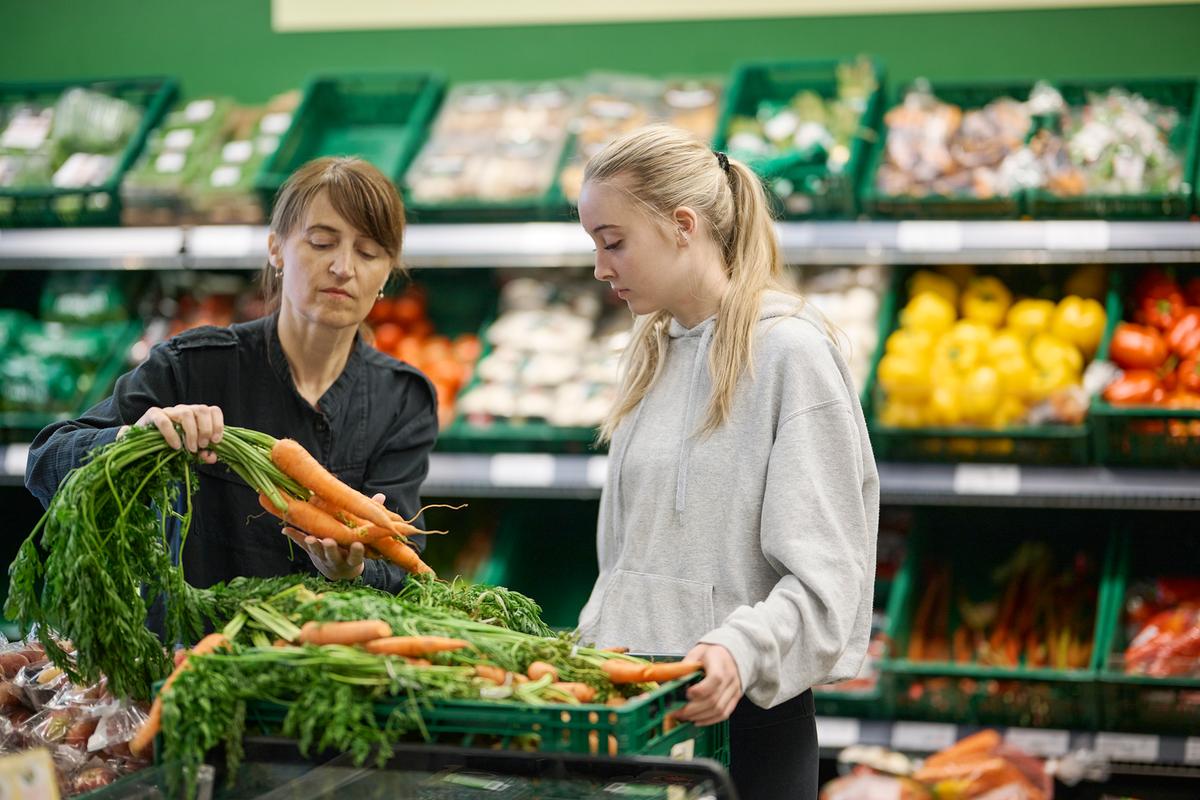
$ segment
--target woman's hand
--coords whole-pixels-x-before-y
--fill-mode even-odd
[[[705,676],[700,682],[688,688],[687,693],[688,703],[674,716],[683,721],[689,721],[702,726],[716,724],[729,718],[743,695],[740,676],[737,665],[729,651],[724,646],[702,643],[695,646],[686,656],[686,661],[698,661],[704,665]]]
[[[365,551],[363,543],[354,542],[349,549],[341,547],[332,539],[318,539],[292,527],[284,527],[283,532],[306,551],[318,571],[328,579],[334,581],[355,579],[363,573],[365,561]],[[372,500],[383,505],[385,498],[383,493],[373,495]]]
[[[222,441],[224,426],[223,413],[218,406],[196,405],[176,405],[166,408],[150,407],[134,425],[137,427],[154,427],[158,429],[169,446],[177,450],[185,446],[189,451],[197,454],[204,463],[213,464],[217,459],[216,454],[207,448]],[[123,426],[118,433],[118,439],[123,437],[131,426]],[[175,428],[176,423],[182,428],[183,436],[182,442]]]

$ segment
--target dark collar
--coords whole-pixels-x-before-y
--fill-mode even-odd
[[[317,411],[326,415],[333,415],[342,409],[349,400],[353,389],[366,367],[364,349],[368,346],[357,332],[344,369],[339,376],[320,398]],[[279,311],[276,311],[267,319],[265,329],[267,352],[270,365],[280,381],[291,389],[297,400],[307,407],[311,408],[308,403],[299,393],[295,386],[289,363],[283,350],[278,331]]]

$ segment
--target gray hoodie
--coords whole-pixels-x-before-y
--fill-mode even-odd
[[[689,330],[673,320],[664,368],[642,403],[622,422],[613,438],[598,525],[599,577],[579,622],[583,640],[602,646],[628,646],[635,652],[683,654],[698,642],[724,645],[734,657],[747,697],[767,709],[796,696],[811,686],[854,677],[863,662],[870,633],[878,519],[878,476],[861,407],[842,355],[825,334],[821,320],[790,295],[769,291],[763,298],[752,369],[738,384],[730,416],[721,428],[705,438],[700,433],[712,389],[707,360],[715,316]]]

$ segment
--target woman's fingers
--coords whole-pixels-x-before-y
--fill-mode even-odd
[[[195,420],[197,437],[195,442],[197,451],[204,450],[208,448],[213,432],[213,420],[211,411],[211,407],[199,405],[190,407],[192,415]]]
[[[183,442],[174,426],[174,422],[164,409],[156,408],[151,408],[143,418],[156,428],[170,447],[177,450],[183,448]]]

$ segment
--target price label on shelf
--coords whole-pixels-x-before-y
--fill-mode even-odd
[[[210,258],[225,257],[244,257],[261,254],[265,262],[267,231],[263,228],[252,226],[225,225],[221,226],[200,226],[189,231],[188,250],[191,255]]]
[[[821,747],[830,748],[843,748],[859,743],[861,734],[861,724],[858,719],[837,717],[816,717],[816,723],[818,742]]]
[[[4,448],[3,455],[3,470],[5,475],[16,475],[23,476],[25,473],[29,449],[29,444],[12,444]]]
[[[953,478],[953,490],[955,494],[970,495],[1017,495],[1020,490],[1020,469],[1018,465],[1000,464],[958,464],[955,468]]]
[[[547,454],[500,454],[491,457],[489,472],[490,482],[495,486],[522,487],[548,487],[554,485],[555,469],[555,458]]]
[[[897,224],[897,246],[900,251],[911,252],[957,252],[963,250],[963,230],[961,224],[957,222],[904,221]]]
[[[1185,742],[1184,763],[1191,765],[1200,765],[1200,737],[1188,737]]]
[[[588,487],[601,488],[605,485],[607,479],[608,461],[608,457],[603,455],[589,457],[587,464],[586,479]]]
[[[1138,734],[1123,734],[1103,732],[1096,735],[1095,744],[1096,751],[1114,760],[1147,763],[1152,763],[1158,761],[1159,751],[1159,737],[1154,735]]]
[[[1045,729],[1009,728],[1004,736],[1007,743],[1034,755],[1048,757],[1065,755],[1069,751],[1070,743],[1070,732],[1065,730]]]
[[[953,745],[957,740],[956,726],[950,724],[898,721],[893,726],[891,747],[895,750],[913,752],[935,752]]]
[[[1067,222],[1045,222],[1045,247],[1050,250],[1107,251],[1110,244],[1110,229],[1108,223],[1103,221],[1071,221]]]

